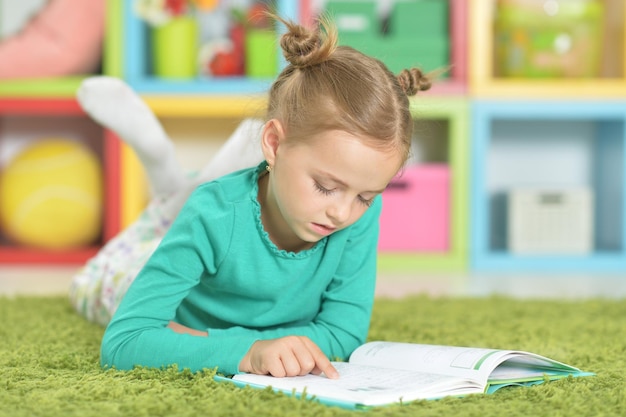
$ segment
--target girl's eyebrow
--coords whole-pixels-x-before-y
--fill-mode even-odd
[[[349,185],[340,179],[329,173],[325,171],[321,171],[320,174],[327,177],[332,181],[346,188],[349,188]],[[365,191],[365,193],[369,193],[380,194],[387,188],[385,187],[384,189],[378,190]]]

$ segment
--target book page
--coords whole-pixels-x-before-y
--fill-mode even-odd
[[[455,347],[451,346],[429,345],[389,342],[369,342],[355,350],[350,358],[350,363],[426,372],[437,373],[475,380],[486,387],[489,374],[506,353],[505,351],[490,349]]]
[[[518,382],[540,378],[549,377],[553,375],[567,375],[569,372],[555,370],[553,369],[538,368],[519,366],[515,364],[509,364],[505,363],[497,367],[491,374],[488,381],[493,384],[511,382]]]
[[[500,375],[496,374],[494,379],[504,379],[529,378],[535,376],[539,378],[545,373],[556,372],[575,372],[580,370],[573,367],[538,355],[525,352],[492,349],[429,345],[389,342],[370,342],[358,348],[349,359],[351,363],[427,372],[432,372],[472,379],[486,386],[492,372],[506,362],[506,367]]]
[[[496,367],[491,373],[489,377],[489,382],[493,384],[515,381],[524,381],[546,377],[550,379],[554,376],[558,377],[570,374],[575,375],[582,373],[579,369],[541,356],[530,353],[512,352],[505,357],[505,361]]]
[[[441,398],[446,395],[464,395],[472,393],[479,393],[484,390],[479,386],[463,379],[449,376],[402,370],[385,369],[339,362],[332,362],[341,376],[337,380],[329,379],[324,376],[309,375],[297,377],[276,378],[264,375],[244,374],[236,375],[232,379],[260,386],[270,386],[275,389],[288,392],[295,390],[301,393],[306,387],[306,393],[324,399],[329,399],[369,406],[421,399]]]

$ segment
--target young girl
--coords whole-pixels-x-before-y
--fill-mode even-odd
[[[174,364],[193,371],[208,368],[227,374],[246,372],[286,376],[323,373],[330,378],[338,377],[328,358],[345,358],[366,339],[374,295],[378,225],[382,192],[407,159],[412,131],[408,97],[430,87],[430,82],[418,69],[405,70],[396,78],[381,62],[346,46],[337,46],[337,30],[327,21],[314,31],[278,18],[288,28],[280,43],[288,63],[269,90],[267,119],[260,131],[261,164],[204,182],[219,169],[210,168],[196,179],[188,180],[172,160],[171,145],[152,114],[119,82],[114,93],[105,92],[112,82],[86,84],[78,99],[95,119],[111,128],[136,148],[159,195],[137,222],[108,244],[74,281],[72,301],[80,311],[93,289],[107,299],[101,276],[124,276],[116,282],[131,283],[121,299],[102,339],[101,365],[131,370],[135,365],[161,367]],[[124,116],[135,110],[142,114],[142,125],[129,123]],[[240,165],[252,164],[256,156],[248,151]],[[227,147],[247,150],[240,137]]]

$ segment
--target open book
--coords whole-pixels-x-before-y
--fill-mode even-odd
[[[504,386],[511,385],[530,385],[567,377],[592,375],[576,368],[535,354],[518,351],[415,344],[390,342],[369,342],[354,351],[348,362],[333,362],[340,375],[340,379],[332,380],[322,376],[309,375],[296,377],[277,378],[263,375],[241,374],[233,377],[233,382],[241,386],[265,387],[270,386],[276,390],[300,396],[314,397],[321,402],[353,408],[378,406],[421,399],[436,399],[448,396],[460,396],[479,393],[491,393]]]

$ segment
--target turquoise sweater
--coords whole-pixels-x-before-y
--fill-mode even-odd
[[[241,360],[255,341],[293,335],[308,336],[330,358],[347,358],[356,347],[364,342],[368,331],[375,286],[376,254],[381,197],[377,197],[374,203],[356,223],[321,240],[313,248],[296,253],[279,250],[271,241],[262,226],[257,196],[260,167],[237,172],[200,186],[191,196],[157,249],[130,287],[105,332],[101,347],[101,365],[131,370],[135,365],[159,367],[177,364],[179,369],[188,368],[193,371],[216,368],[224,374],[236,374]],[[208,338],[175,333],[167,327],[170,319],[191,328],[208,330]]]

